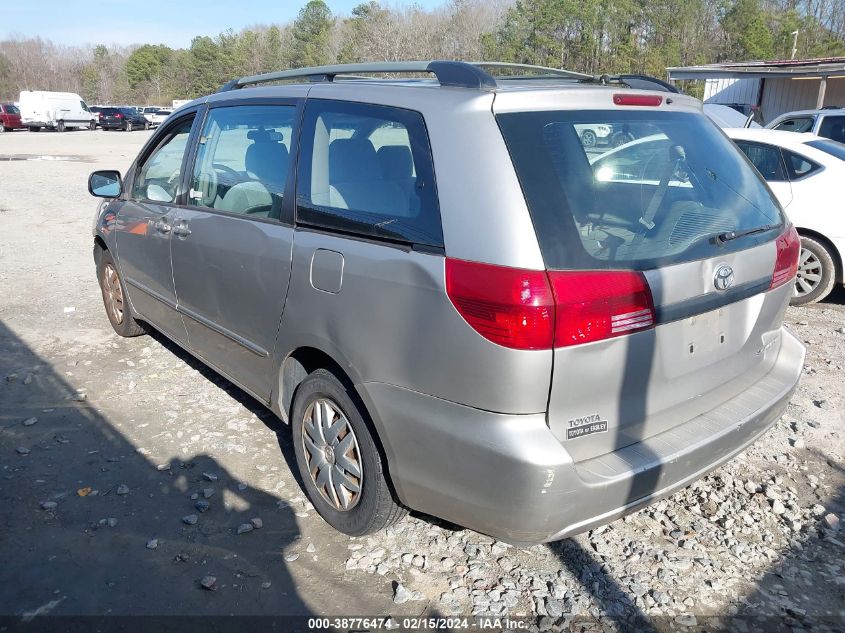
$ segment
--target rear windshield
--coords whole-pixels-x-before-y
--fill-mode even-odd
[[[783,228],[784,220],[779,205],[743,154],[705,117],[696,113],[614,111],[555,111],[507,113],[496,115],[523,189],[547,268],[557,269],[616,268],[641,270],[708,257],[753,246],[773,238]],[[719,234],[763,228],[767,229],[725,242],[715,239]]]
[[[810,146],[826,153],[840,159],[845,160],[845,144],[831,140],[825,139],[820,139],[807,142],[806,145]]]

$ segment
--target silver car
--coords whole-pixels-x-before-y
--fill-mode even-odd
[[[799,243],[795,230],[744,155],[702,114],[699,101],[666,91],[633,89],[621,78],[595,77],[563,71],[456,62],[408,62],[310,68],[239,79],[173,113],[149,141],[125,176],[106,171],[92,173],[88,189],[103,199],[94,226],[94,255],[107,314],[117,334],[130,337],[155,328],[249,393],[290,424],[301,481],[310,500],[327,522],[348,535],[368,534],[399,520],[410,507],[513,543],[536,543],[563,538],[607,522],[682,488],[742,451],[781,416],[800,376],[805,349],[782,325],[797,266]],[[576,130],[603,125],[663,135],[666,143],[638,143],[632,150],[585,148]]]

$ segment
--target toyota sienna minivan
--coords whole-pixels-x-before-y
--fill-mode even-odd
[[[300,478],[311,502],[328,523],[351,536],[372,532],[399,520],[408,509],[422,511],[509,542],[534,543],[560,539],[614,519],[684,487],[745,449],[781,416],[800,376],[805,349],[782,325],[797,269],[799,238],[766,185],[741,152],[702,114],[700,101],[670,91],[634,89],[624,79],[494,63],[404,62],[306,68],[238,79],[174,112],[148,142],[125,175],[103,170],[90,175],[89,190],[103,199],[94,224],[94,254],[106,312],[115,332],[127,337],[155,328],[266,405],[291,427]],[[601,126],[631,130],[630,151],[585,144],[578,130]],[[639,142],[658,134],[666,143]]]

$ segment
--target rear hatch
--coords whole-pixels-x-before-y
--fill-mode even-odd
[[[609,89],[577,91],[548,91],[527,101],[525,94],[498,94],[493,108],[509,149],[529,207],[555,299],[554,359],[548,410],[549,426],[577,462],[589,459],[667,431],[735,397],[770,370],[779,351],[781,324],[789,295],[798,246],[797,237],[772,194],[739,150],[699,111],[693,100],[678,95]],[[609,126],[612,142],[600,147],[578,130]]]

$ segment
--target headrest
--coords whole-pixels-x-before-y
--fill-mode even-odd
[[[331,183],[370,180],[376,180],[379,176],[379,169],[376,151],[369,139],[350,139],[337,139],[331,142],[329,149],[329,179]]]
[[[245,156],[245,169],[267,184],[283,188],[288,169],[289,153],[287,148],[283,143],[273,142],[255,142],[247,148]]]
[[[257,129],[255,130],[250,130],[247,135],[248,138],[258,143],[269,142],[281,142],[284,140],[282,132],[270,131],[263,129]]]
[[[411,178],[413,174],[413,160],[410,148],[403,145],[394,145],[390,146],[384,146],[379,149],[377,153],[382,177],[389,179],[404,179]]]

